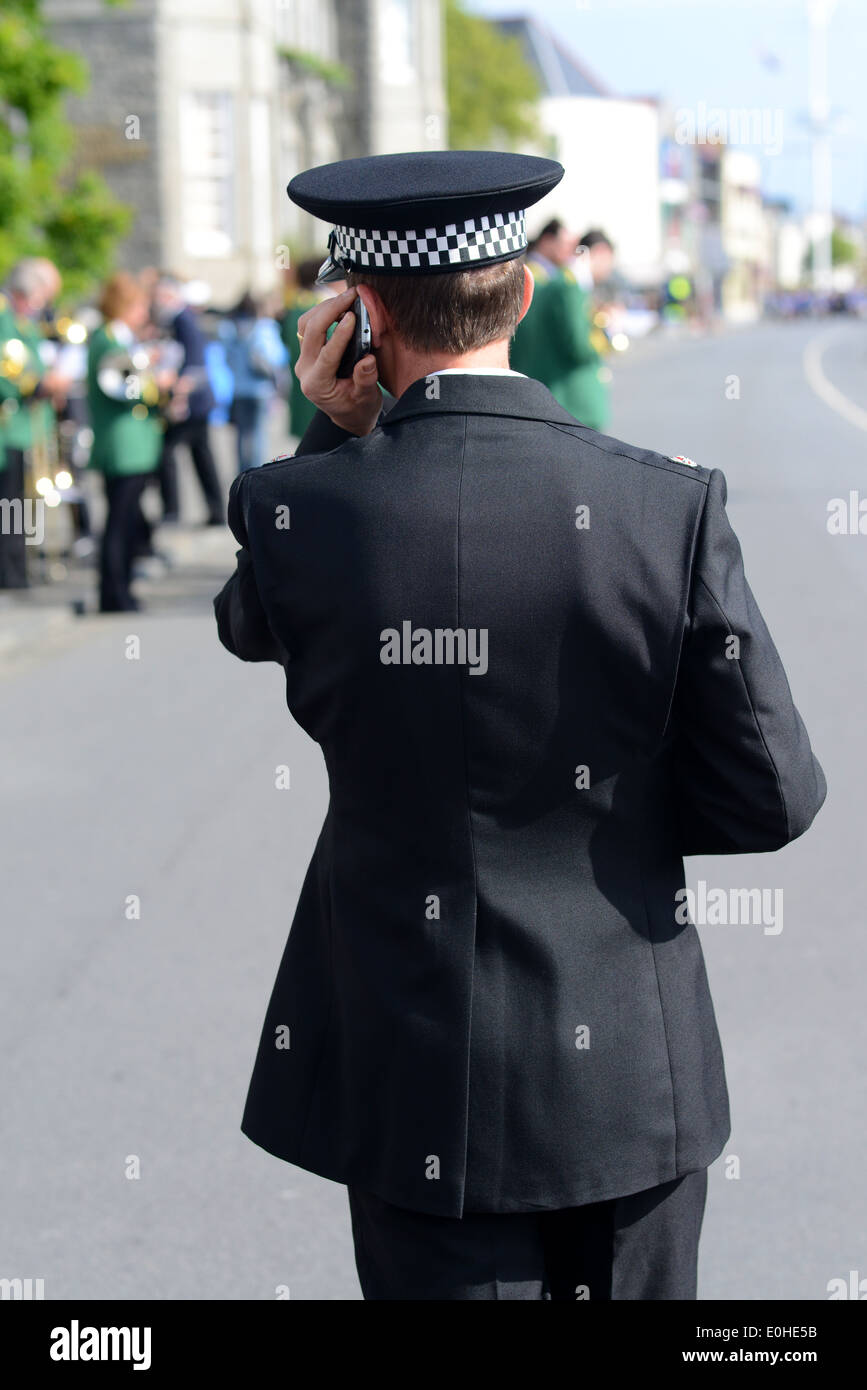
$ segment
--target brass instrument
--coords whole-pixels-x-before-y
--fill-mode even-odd
[[[54,321],[54,329],[58,339],[68,344],[77,346],[85,343],[89,335],[85,324],[67,315],[63,315]]]
[[[119,347],[104,354],[97,368],[97,381],[102,391],[112,399],[133,402],[133,411],[140,404],[144,414],[148,407],[160,406],[163,396],[156,375],[156,345],[134,344],[129,348]]]
[[[29,396],[34,392],[40,380],[41,372],[34,370],[32,362],[33,352],[21,338],[12,337],[0,342],[0,375],[10,381],[22,396]]]
[[[174,383],[170,386],[160,381],[160,375],[168,372],[177,374],[184,350],[168,339],[134,344],[127,348],[120,347],[103,355],[97,370],[97,380],[102,390],[111,397],[135,402],[133,409],[134,415],[140,406],[142,415],[148,408],[158,407],[166,422],[184,419],[188,412],[188,389],[174,393]],[[203,367],[184,371],[183,376],[188,385],[196,386],[207,382],[207,369]]]

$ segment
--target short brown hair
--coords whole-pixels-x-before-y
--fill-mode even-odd
[[[406,346],[417,351],[433,350],[460,355],[512,335],[519,321],[524,293],[524,260],[523,256],[505,262],[441,274],[409,275],[372,274],[365,271],[349,272],[346,277],[348,286],[364,284],[376,290]]]
[[[148,300],[147,293],[135,277],[128,272],[120,271],[111,276],[104,285],[99,302],[99,308],[105,320],[109,322],[123,315],[132,304]]]

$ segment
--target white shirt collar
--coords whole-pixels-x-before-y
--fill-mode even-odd
[[[459,368],[443,369],[427,374],[431,376],[450,374],[472,374],[526,376],[525,374],[509,369],[497,367],[478,367],[480,368],[468,369]]]

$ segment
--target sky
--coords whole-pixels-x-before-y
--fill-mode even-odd
[[[762,189],[768,197],[789,199],[800,212],[811,208],[810,142],[806,122],[808,106],[808,0],[534,0],[511,4],[506,0],[467,0],[467,8],[486,17],[532,16],[556,34],[616,96],[655,96],[668,102],[674,111],[707,109],[757,108],[768,112],[769,132],[780,121],[781,147],[775,154],[751,146],[762,165]],[[829,96],[836,129],[833,139],[833,202],[836,213],[860,219],[867,216],[867,0],[837,0],[828,30]],[[773,151],[775,139],[764,144]]]

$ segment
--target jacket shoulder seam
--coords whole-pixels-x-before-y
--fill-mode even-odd
[[[622,457],[634,463],[654,467],[681,477],[687,477],[707,488],[710,480],[710,470],[702,469],[708,476],[703,476],[688,465],[671,466],[662,455],[646,458],[637,458],[633,455],[622,450],[608,449],[583,436],[577,436],[571,433],[571,427],[547,420],[543,423],[577,441],[586,444],[609,457]],[[685,475],[681,471],[684,466],[690,470]]]

